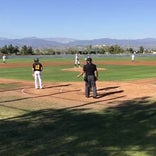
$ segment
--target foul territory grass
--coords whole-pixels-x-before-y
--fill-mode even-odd
[[[101,111],[94,111],[77,109],[73,110],[69,109],[50,109],[38,110],[19,108],[17,106],[26,105],[31,103],[34,105],[39,105],[44,102],[36,99],[10,96],[9,94],[4,96],[0,96],[0,155],[7,155],[26,156],[30,155],[51,156],[155,156],[156,154],[156,106],[155,101],[148,100],[148,97],[144,97],[137,99],[132,99],[129,101],[123,101],[120,106],[107,108]],[[156,76],[155,67],[149,66],[132,66],[110,65],[96,65],[100,68],[105,68],[105,71],[99,71],[99,81],[123,81],[154,77]],[[77,72],[72,72],[62,71],[63,68],[73,68],[73,61],[70,59],[61,59],[41,58],[41,62],[54,61],[66,61],[72,63],[68,65],[52,66],[45,66],[43,73],[43,81],[47,82],[60,81],[83,81],[80,79],[76,78]],[[10,60],[12,63],[20,61],[30,63],[30,67],[1,68],[0,72],[1,78],[7,78],[32,81],[31,68],[32,59],[16,59],[14,60]],[[0,84],[2,91],[9,87],[13,90],[19,87],[15,84],[8,85]],[[121,61],[119,57],[117,61]],[[44,103],[49,104],[45,100]],[[86,102],[87,106],[90,103]],[[53,103],[49,103],[51,106]],[[99,58],[100,60],[104,58]]]

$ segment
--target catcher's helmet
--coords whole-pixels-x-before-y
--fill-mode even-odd
[[[39,58],[35,58],[34,61],[35,62],[39,62]]]

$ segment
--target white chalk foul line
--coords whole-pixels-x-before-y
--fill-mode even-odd
[[[28,94],[26,93],[25,93],[25,89],[22,89],[21,92],[23,94]]]

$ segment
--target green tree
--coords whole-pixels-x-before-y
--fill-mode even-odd
[[[126,50],[130,53],[133,53],[134,52],[133,48],[129,48]]]
[[[71,48],[68,48],[67,53],[70,54],[74,54],[78,53],[78,49],[73,47],[69,47]]]
[[[7,46],[7,47],[9,54],[16,54],[20,51],[19,50],[18,46],[14,46],[11,44]]]
[[[27,54],[29,55],[33,55],[34,53],[33,49],[30,45],[27,50]]]
[[[27,46],[25,44],[21,49],[21,54],[26,55],[27,53]]]
[[[1,49],[1,53],[4,54],[9,54],[8,48],[7,45],[3,46]]]
[[[108,49],[108,51],[110,54],[114,54],[114,46],[110,46]]]
[[[29,46],[24,45],[21,49],[21,54],[26,55],[30,55],[34,54],[34,52],[31,46],[27,47]]]
[[[144,52],[144,47],[142,46],[139,47],[139,52],[142,53]]]
[[[16,56],[19,52],[19,48],[20,47],[16,46],[14,48],[14,54],[16,54]]]

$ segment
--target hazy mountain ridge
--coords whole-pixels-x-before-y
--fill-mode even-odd
[[[136,39],[131,40],[127,39],[118,39],[104,38],[88,40],[80,40],[68,38],[39,38],[35,37],[16,39],[3,38],[5,37],[1,38],[0,39],[0,47],[4,47],[2,46],[11,44],[15,46],[19,46],[20,47],[24,45],[32,46],[34,48],[48,48],[67,47],[77,46],[98,45],[114,45],[116,44],[122,47],[129,47],[136,48],[142,46],[145,48],[156,48],[156,38],[152,38]]]

